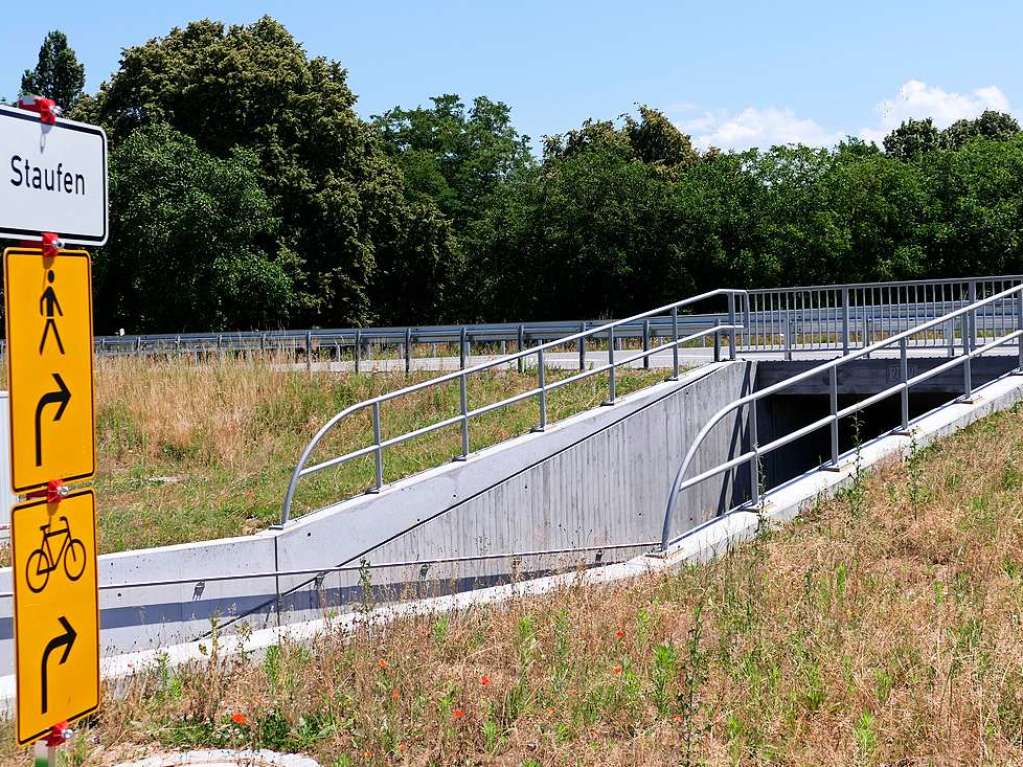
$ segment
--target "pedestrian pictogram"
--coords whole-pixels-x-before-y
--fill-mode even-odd
[[[17,494],[41,487],[54,478],[70,481],[93,477],[95,464],[93,431],[94,421],[92,377],[93,353],[90,259],[85,251],[61,251],[55,257],[44,257],[38,249],[12,248],[5,250],[5,293],[10,401],[12,487]]]
[[[42,337],[39,347],[39,353],[42,354],[52,327],[54,339],[61,354],[65,354],[58,327],[55,320],[55,311],[59,316],[64,315],[52,284],[55,279],[55,273],[53,269],[48,269],[47,274],[48,284],[40,299],[40,314],[43,314],[46,320]]]
[[[97,709],[99,698],[98,600],[94,494],[90,489],[71,493],[56,503],[42,498],[15,505],[11,516],[12,558],[15,606],[15,647],[17,678],[17,741],[23,745],[46,735],[57,722],[74,720]]]

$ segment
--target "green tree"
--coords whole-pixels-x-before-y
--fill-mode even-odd
[[[250,25],[229,26],[204,19],[123,52],[120,68],[102,88],[92,108],[117,144],[139,127],[163,121],[194,139],[199,149],[224,158],[239,146],[250,150],[258,160],[260,181],[281,223],[273,250],[297,256],[298,323],[341,324],[403,319],[419,321],[430,316],[444,290],[449,241],[446,223],[427,205],[406,198],[402,176],[384,152],[376,132],[353,112],[355,100],[340,62],[309,56],[281,24],[267,16]],[[394,295],[408,296],[412,303],[395,304]],[[398,307],[401,316],[386,313]]]
[[[885,151],[890,157],[902,160],[914,160],[937,148],[939,144],[939,131],[934,127],[932,118],[917,120],[911,118],[903,123],[884,138],[883,143]]]
[[[971,140],[977,138],[1005,141],[1019,134],[1021,130],[1019,123],[1010,115],[992,110],[987,110],[974,120],[962,119],[953,123],[941,132],[939,142],[943,149],[958,149]]]
[[[40,48],[35,68],[24,72],[21,81],[21,93],[42,96],[52,99],[67,112],[74,109],[82,95],[85,81],[84,67],[79,61],[64,32],[54,29],[47,34]]]
[[[111,152],[109,167],[111,186],[111,233],[109,244],[96,254],[96,326],[104,333],[123,327],[132,332],[170,332],[287,326],[296,303],[292,276],[297,266],[293,254],[277,245],[278,220],[261,185],[258,158],[249,150],[235,148],[222,158],[201,150],[193,139],[162,123],[137,129]]]

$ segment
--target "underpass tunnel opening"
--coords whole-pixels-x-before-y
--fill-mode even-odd
[[[825,426],[761,457],[762,482],[767,490],[831,461],[831,432],[829,426]],[[758,403],[757,421],[758,443],[764,444],[792,432],[828,415],[830,411],[830,395],[782,395],[765,398]],[[869,441],[901,426],[901,397],[897,394],[839,420],[839,452],[846,453]],[[954,395],[935,393],[911,393],[909,399],[909,415],[911,420],[949,402]],[[839,410],[863,400],[866,396],[845,394],[838,397]]]
[[[829,373],[825,372],[757,402],[757,439],[760,446],[785,436],[831,414]],[[809,434],[761,457],[762,489],[771,489],[831,461],[831,432],[828,424]],[[838,409],[842,410],[902,381],[898,359],[859,359],[837,368],[839,386]],[[901,395],[897,393],[839,420],[839,453],[844,454],[901,426]],[[964,393],[964,369],[956,366],[910,388],[908,401],[910,421],[962,397]],[[761,390],[821,363],[805,361],[771,361],[758,363],[755,390]],[[971,383],[974,389],[1011,371],[1017,363],[1015,356],[979,357],[973,361]],[[911,358],[909,365],[909,378],[947,362],[944,357]]]

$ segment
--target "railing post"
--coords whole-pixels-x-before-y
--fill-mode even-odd
[[[547,424],[547,396],[545,378],[545,372],[544,351],[542,347],[537,349],[538,373],[539,405],[539,424],[536,431],[544,431]]]
[[[943,324],[944,331],[947,349],[947,354],[949,358],[953,358],[955,355],[955,344],[954,337],[955,329],[953,320]]]
[[[581,337],[577,342],[578,352],[578,367],[580,371],[585,370],[585,338]],[[579,333],[584,333],[586,329],[586,324],[585,321],[580,323]]]
[[[758,443],[757,408],[757,401],[749,402],[749,417],[750,443],[753,454],[749,464],[751,476],[750,480],[751,492],[751,497],[750,501],[751,505],[755,507],[759,505],[760,501],[760,476],[759,471],[760,465]]]
[[[678,306],[672,307],[672,331],[673,345],[672,349],[673,355],[673,374],[671,380],[677,381],[679,377],[679,363],[678,330]]]
[[[901,408],[901,430],[904,434],[908,434],[909,430],[909,390],[908,381],[909,377],[908,368],[908,359],[907,342],[906,338],[901,338],[899,342],[900,358],[900,370],[903,387],[900,398]]]
[[[646,319],[643,323],[642,330],[642,349],[644,353],[649,352],[650,346],[650,320]],[[648,354],[643,359],[643,367],[646,371],[650,369],[650,359]]]
[[[792,324],[789,310],[785,310],[783,317],[784,351],[784,359],[788,361],[792,361]]]
[[[461,460],[466,460],[470,451],[470,440],[468,410],[468,397],[466,376],[464,373],[459,377],[460,389],[460,404],[462,419],[462,449]]]
[[[970,312],[962,314],[961,326],[961,330],[964,340],[963,385],[964,393],[963,402],[972,402],[972,372],[971,363],[972,359],[969,340],[967,340],[971,325],[970,316]]]
[[[1016,298],[1017,316],[1017,331],[1023,334],[1023,287],[1017,294]],[[1021,335],[1017,338],[1018,352],[1018,372],[1023,373],[1023,335]]]
[[[969,327],[969,345],[966,347],[967,351],[972,351],[977,347],[976,332],[976,310],[968,313],[970,318]],[[971,305],[977,301],[977,284],[975,280],[970,280],[968,284],[968,300]]]
[[[608,360],[609,364],[608,397],[607,405],[614,405],[616,398],[616,369],[614,365],[615,339],[614,328],[613,324],[608,330]]]
[[[374,402],[372,408],[372,414],[374,437],[374,441],[376,446],[375,457],[375,489],[371,492],[379,492],[383,485],[383,457],[382,436],[380,410],[380,406],[379,402]]]
[[[720,332],[716,327],[713,337],[713,362],[720,362],[721,358],[721,347]]]
[[[838,470],[839,460],[839,433],[838,410],[838,382],[837,365],[831,367],[829,373],[829,403],[832,420],[830,427],[830,449],[831,453],[830,468],[834,470]]]
[[[842,324],[842,340],[843,356],[849,355],[850,346],[850,304],[849,306],[850,295],[848,287],[842,287],[843,316]]]
[[[357,375],[360,371],[360,367],[362,351],[362,346],[361,329],[357,329],[355,333],[354,348],[354,368]]]
[[[467,334],[467,330],[465,326],[462,326],[460,330],[459,341],[459,367],[464,370],[466,366],[466,354]]]
[[[729,325],[731,326],[729,332],[729,360],[736,360],[736,331],[735,326],[736,322],[735,297],[735,293],[728,293],[727,299],[728,305]]]
[[[864,315],[864,349],[872,344],[872,317]],[[863,357],[868,360],[870,356],[869,353]]]
[[[412,352],[412,333],[411,328],[407,327],[405,334],[405,371],[407,377],[411,372]]]
[[[312,370],[312,340],[311,331],[307,330],[306,333],[306,366],[307,372],[311,374]]]
[[[524,325],[520,324],[518,328],[517,345],[517,352],[522,352],[524,348],[525,334]],[[518,366],[518,371],[521,375],[524,371],[524,366],[525,362],[524,357],[519,357],[517,364]]]

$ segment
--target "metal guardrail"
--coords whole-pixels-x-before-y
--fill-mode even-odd
[[[1023,374],[1023,285],[1015,285],[918,324],[885,339],[823,363],[751,394],[737,399],[714,414],[699,432],[690,447],[672,483],[666,505],[661,542],[662,552],[683,536],[672,539],[671,533],[673,517],[680,492],[746,463],[750,465],[751,505],[758,505],[760,497],[759,457],[823,428],[830,427],[831,457],[824,467],[835,468],[839,462],[839,421],[891,396],[901,394],[901,433],[909,432],[909,391],[911,387],[959,365],[963,366],[963,398],[968,401],[972,394],[971,359],[1014,341],[1018,344],[1018,373]],[[830,414],[764,445],[757,444],[756,402],[826,372],[830,381]],[[845,364],[895,345],[898,345],[901,363],[901,381],[844,408],[838,408],[837,370]],[[694,458],[710,431],[728,415],[747,407],[751,449],[691,478],[685,478]],[[958,319],[961,352],[957,355],[953,336],[952,359],[909,378],[907,350],[914,338],[938,328],[955,325]],[[993,337],[978,334],[978,318],[984,318]],[[972,282],[966,288],[972,293],[975,289]],[[1005,333],[1007,325],[1015,326],[1013,330]]]
[[[735,321],[740,311],[736,299],[746,300],[746,290],[719,289],[660,307],[625,319],[614,321],[546,343],[378,396],[344,409],[324,424],[304,449],[291,477],[282,507],[280,528],[288,523],[297,486],[301,478],[372,454],[375,460],[375,493],[383,486],[384,450],[444,428],[461,425],[461,459],[465,459],[470,451],[469,423],[472,419],[513,404],[535,398],[538,404],[538,432],[547,426],[547,397],[550,392],[574,382],[603,373],[608,372],[608,405],[616,402],[616,368],[669,349],[673,352],[673,379],[677,379],[679,372],[679,346],[712,335],[715,340],[715,350],[720,353],[721,336],[727,333],[730,359],[735,359],[737,333],[745,327]],[[387,439],[382,438],[380,404],[457,380],[460,387],[460,414]],[[531,356],[536,358],[537,384],[534,388],[471,410],[468,404],[468,377],[495,368],[522,363]],[[325,436],[349,416],[367,409],[372,412],[373,444],[307,467],[310,457]],[[607,340],[608,362],[553,382],[546,382],[545,352],[574,343],[577,347],[583,365],[586,339]],[[616,359],[615,350],[616,330],[620,327],[667,313],[672,326],[671,341],[652,347],[648,345],[640,352]],[[678,335],[679,309],[723,295],[727,300],[729,321],[683,336]]]
[[[745,318],[746,331],[738,341],[739,350],[747,354],[782,351],[787,357],[795,350],[848,350],[860,348],[901,329],[933,318],[1023,280],[1023,274],[998,276],[790,287],[747,291],[749,302]],[[512,344],[517,352],[532,344],[542,343],[605,325],[605,320],[571,320],[517,323],[315,329],[302,330],[103,336],[95,338],[95,351],[99,356],[166,356],[191,355],[200,358],[221,355],[255,353],[286,354],[305,361],[310,368],[315,358],[334,360],[351,359],[357,372],[372,356],[373,346],[383,354],[392,349],[399,358],[404,358],[406,372],[411,370],[415,346],[430,345],[435,357],[438,345],[457,345],[460,369],[464,369],[473,353],[473,345],[497,345],[502,356]],[[616,330],[616,339],[641,339],[644,349],[654,340],[671,336],[671,319],[653,317],[633,322],[624,321]],[[682,314],[677,319],[681,331],[687,334],[726,322],[727,314],[720,313]],[[939,347],[948,340],[935,337],[915,340],[913,345]]]

